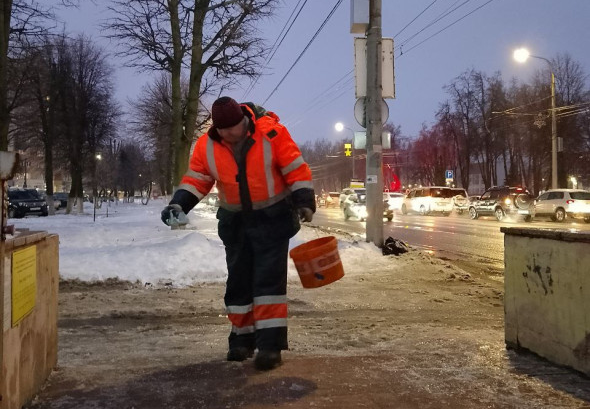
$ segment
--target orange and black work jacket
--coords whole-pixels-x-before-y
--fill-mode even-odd
[[[186,214],[208,193],[216,182],[220,201],[220,207],[230,212],[253,211],[267,208],[287,198],[292,201],[295,208],[307,207],[315,211],[315,202],[310,168],[304,160],[299,149],[284,126],[280,123],[277,115],[252,104],[241,104],[243,112],[250,120],[249,133],[239,153],[234,154],[232,146],[222,140],[214,127],[197,140],[188,168],[171,202],[180,205]]]

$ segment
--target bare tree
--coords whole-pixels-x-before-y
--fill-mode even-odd
[[[83,175],[86,171],[92,184],[92,189],[96,190],[96,176],[97,154],[104,143],[116,137],[117,123],[119,108],[113,99],[113,93],[111,69],[106,60],[106,53],[87,38],[81,36],[72,40],[64,38],[57,44],[58,62],[58,108],[62,131],[56,147],[63,160],[68,163],[72,184],[69,197],[78,199],[78,211],[81,212],[84,189]],[[72,211],[69,200],[67,211]]]
[[[43,22],[54,17],[51,11],[34,0],[0,0],[0,150],[7,150],[8,144],[11,112],[16,108],[15,102],[19,89],[14,81],[15,77],[10,74],[11,66],[11,60],[21,60],[19,54],[23,47],[27,45],[30,38],[42,35],[47,31]]]
[[[157,174],[155,177],[163,193],[171,193],[172,168],[173,160],[171,153],[170,136],[172,129],[172,98],[170,74],[162,73],[153,83],[145,86],[137,100],[131,101],[132,111],[130,124],[137,138],[137,143],[142,144],[148,154],[152,157]],[[181,84],[183,116],[186,109],[188,90],[188,81],[183,80]],[[202,120],[196,124],[199,131],[204,131],[207,121],[208,113],[204,113],[198,117]]]
[[[446,125],[444,134],[452,137],[452,141],[455,148],[458,166],[460,171],[462,186],[467,188],[469,185],[470,168],[473,154],[476,136],[476,126],[475,121],[477,108],[474,103],[473,96],[474,91],[472,82],[470,81],[473,70],[462,73],[448,85],[444,87],[451,97],[451,102],[444,103],[438,113],[439,119],[445,122]]]
[[[200,109],[200,100],[205,92],[223,89],[220,80],[230,85],[239,76],[254,77],[264,52],[263,44],[254,25],[257,20],[270,15],[276,0],[113,0],[111,10],[114,16],[102,26],[109,32],[108,37],[118,40],[121,46],[120,56],[126,57],[128,65],[143,70],[162,70],[170,73],[171,87],[172,124],[170,138],[170,148],[173,153],[172,183],[177,186],[188,165],[190,147],[195,137]],[[183,66],[188,68],[189,87],[187,97],[186,109],[183,113],[181,83]]]
[[[341,189],[349,185],[352,177],[352,158],[344,155],[344,143],[352,143],[351,139],[345,139],[338,141],[331,142],[325,139],[318,139],[312,142],[308,141],[301,145],[300,148],[303,157],[310,166],[312,171],[313,181],[316,192],[323,190],[327,192]]]
[[[564,151],[558,153],[558,180],[560,186],[568,186],[568,176],[580,176],[585,160],[583,134],[581,127],[581,118],[578,114],[583,113],[590,105],[587,96],[586,80],[587,76],[579,62],[575,61],[568,53],[558,55],[551,60],[556,82],[557,127],[557,136],[563,138]]]

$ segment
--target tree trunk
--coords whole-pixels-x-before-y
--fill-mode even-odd
[[[206,12],[210,2],[209,0],[201,0],[196,2],[193,23],[193,34],[191,52],[191,61],[190,78],[185,123],[185,130],[179,151],[178,159],[184,173],[188,167],[190,148],[194,137],[197,120],[202,77],[205,72],[205,68],[202,63],[203,50],[202,46],[203,38],[204,23]]]
[[[182,105],[181,82],[182,48],[179,17],[178,14],[178,0],[168,0],[168,6],[170,17],[171,30],[173,46],[173,58],[170,64],[171,77],[172,105],[172,137],[171,152],[173,152],[173,178],[172,182],[174,187],[178,186],[183,175],[186,171],[185,162],[182,157],[185,151],[183,145],[183,118]]]
[[[10,119],[10,115],[7,98],[8,98],[8,54],[11,14],[12,10],[12,0],[0,0],[0,151],[4,151],[8,150],[8,136]]]

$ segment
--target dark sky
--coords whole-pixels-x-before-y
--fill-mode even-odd
[[[526,82],[535,71],[544,67],[542,60],[532,59],[522,66],[511,59],[514,48],[526,46],[532,54],[552,59],[559,53],[568,53],[581,64],[586,74],[590,74],[590,0],[387,0],[383,0],[382,37],[393,37],[396,45],[395,56],[396,100],[388,100],[390,122],[400,125],[405,136],[416,137],[423,124],[432,125],[437,108],[447,97],[442,87],[466,70],[472,68],[491,74],[499,70],[507,82],[513,77]],[[318,36],[279,88],[265,104],[266,108],[276,112],[298,142],[323,138],[337,140],[350,135],[340,134],[333,129],[338,120],[354,130],[363,130],[354,119],[353,110],[355,99],[352,73],[346,76],[354,67],[353,36],[350,32],[350,0],[344,0]],[[303,50],[338,0],[309,0],[257,85],[244,99],[260,103],[265,101]],[[83,0],[79,10],[59,10],[59,15],[70,33],[85,32],[108,49],[114,48],[101,34],[97,26],[105,15],[104,6],[109,0],[94,3]],[[122,66],[113,58],[112,63],[116,69],[117,96],[124,105],[127,98],[136,98],[142,86],[150,81],[149,74],[135,72]],[[298,1],[284,0],[275,18],[260,25],[260,30],[272,45]],[[242,89],[235,89],[227,94],[241,101],[249,84],[244,82]],[[424,28],[446,11],[459,6],[457,10],[418,34]],[[426,8],[424,13],[405,29],[400,31]],[[463,17],[460,21],[441,32],[436,33]],[[400,56],[401,43],[404,54]]]

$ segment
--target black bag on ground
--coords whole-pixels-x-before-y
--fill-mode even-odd
[[[385,241],[382,250],[383,255],[399,255],[408,252],[409,248],[407,244],[399,239],[395,239],[390,236]]]

